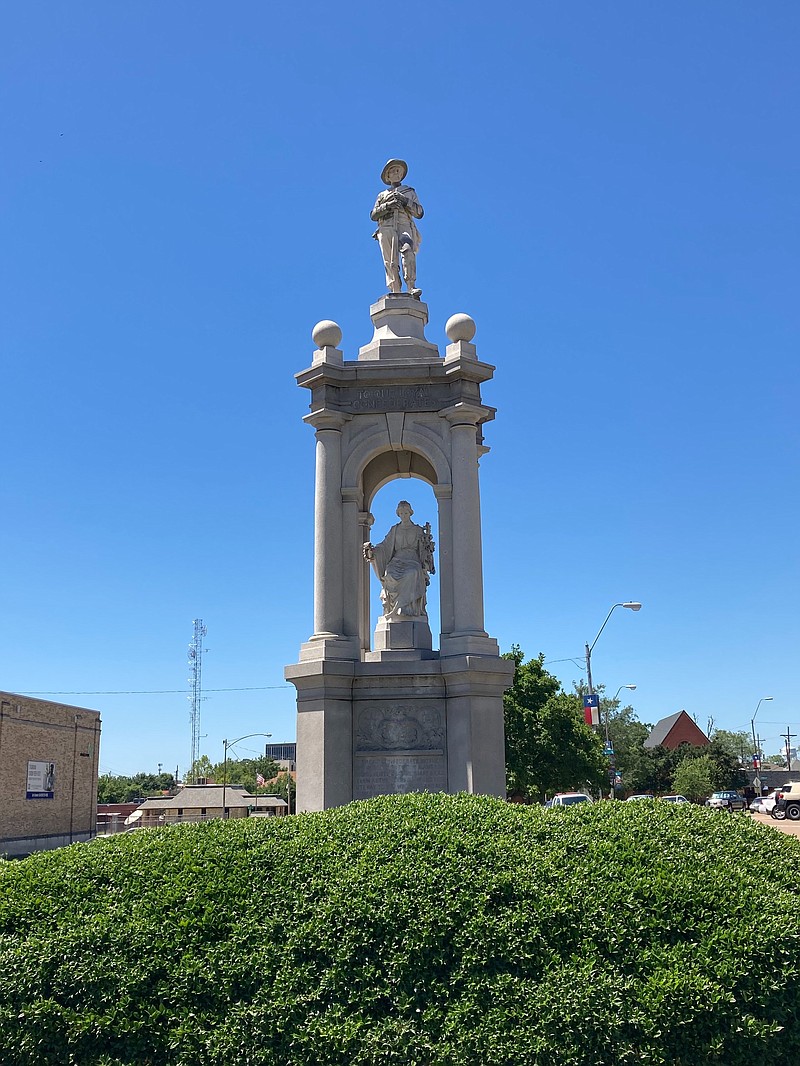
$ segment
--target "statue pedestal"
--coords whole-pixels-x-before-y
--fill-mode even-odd
[[[428,320],[428,309],[426,304],[406,293],[386,294],[369,309],[374,328],[372,341],[359,349],[358,361],[401,361],[405,363],[423,363],[440,358],[437,346],[425,339],[424,330]]]
[[[438,658],[438,653],[432,651],[432,636],[427,617],[401,619],[388,619],[382,616],[378,621],[375,631],[372,652],[365,652],[365,662],[382,662],[400,658],[411,660]]]

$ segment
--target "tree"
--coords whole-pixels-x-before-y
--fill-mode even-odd
[[[543,668],[544,654],[526,663],[521,649],[515,645],[505,658],[513,659],[516,665],[513,685],[503,696],[506,738],[507,789],[510,795],[528,799],[542,799],[546,793],[581,787],[602,788],[607,780],[607,769],[600,738],[584,723],[581,702],[576,695],[563,692],[558,679]]]
[[[185,780],[190,783],[195,783],[202,779],[209,781],[214,781],[214,767],[210,759],[207,755],[201,755],[198,759],[194,761],[187,774]]]
[[[715,729],[709,733],[709,739],[742,763],[752,759],[753,753],[753,742],[751,733],[745,730],[734,732],[722,729]]]
[[[126,803],[171,791],[175,786],[175,779],[173,775],[168,773],[156,774],[140,773],[132,776],[114,775],[106,774],[99,777],[98,782],[98,803]]]
[[[642,791],[657,794],[669,793],[673,791],[673,782],[676,769],[686,754],[686,749],[693,751],[697,750],[688,745],[681,745],[679,749],[669,749],[660,745],[653,748],[643,748],[643,758],[639,768],[639,774],[637,787]]]
[[[698,756],[685,756],[678,765],[674,775],[673,786],[675,792],[694,802],[700,802],[714,791],[713,781],[715,768],[709,755],[705,754]]]
[[[742,789],[747,783],[747,776],[745,770],[741,767],[739,756],[731,753],[725,745],[720,743],[714,738],[704,750],[709,756],[712,766],[712,779],[714,790],[735,789]]]
[[[605,686],[601,684],[595,689],[600,695],[600,713],[601,733],[605,736],[606,728],[613,751],[614,769],[621,775],[622,787],[629,792],[640,792],[649,790],[648,782],[651,775],[651,762],[643,744],[653,727],[639,721],[632,706],[622,706],[619,698],[605,697]],[[572,682],[575,693],[582,699],[588,692],[586,681]]]
[[[270,781],[267,787],[267,791],[272,795],[279,796],[287,801],[290,813],[294,812],[296,807],[296,781],[288,771],[281,771],[274,780]]]
[[[649,761],[643,745],[651,730],[650,726],[639,721],[631,705],[621,706],[619,699],[604,699],[600,702],[608,730],[608,734],[613,748],[615,769],[621,774],[623,788],[627,791],[640,792],[646,789],[644,782],[649,770]],[[603,692],[603,686],[598,686],[598,691]]]
[[[709,792],[717,790],[743,788],[747,782],[746,774],[739,764],[738,759],[716,741],[712,741],[708,746],[695,746],[688,744],[681,744],[675,749],[668,749],[661,746],[645,750],[647,762],[643,764],[642,789],[659,793],[680,791],[675,783],[675,777],[678,767],[685,758],[697,759],[705,755],[708,759],[710,779]]]
[[[228,758],[226,766],[224,761],[213,765],[210,769],[210,775],[216,783],[239,784],[244,786],[251,793],[265,790],[258,782],[259,777],[266,782],[276,777],[280,769],[276,761],[266,756],[261,756],[256,758],[234,759]]]

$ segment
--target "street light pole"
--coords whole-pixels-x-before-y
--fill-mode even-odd
[[[612,700],[607,703],[605,721],[605,732],[606,746],[609,746],[609,709],[611,703],[615,703],[620,692],[624,688],[632,691],[637,688],[637,684],[627,684],[619,687]]]
[[[617,607],[621,607],[637,611],[641,610],[642,604],[638,602],[621,602],[613,605],[607,615],[594,640],[591,645],[587,642],[585,646],[588,685],[590,694],[594,694],[594,690],[591,673],[591,653],[613,612]]]
[[[754,753],[754,759],[758,757],[759,749],[754,725],[756,716],[762,702],[768,701],[772,701],[774,697],[771,696],[767,697],[762,697],[758,702],[755,709],[754,714],[751,720],[751,727],[753,739]]]
[[[242,741],[256,736],[271,737],[272,733],[265,733],[257,732],[242,736],[229,742],[226,738],[223,742],[224,747],[223,776],[222,816],[224,820],[228,817],[226,809],[227,771],[227,766],[228,752],[229,748]]]
[[[607,702],[605,718],[605,745],[607,756],[609,760],[609,773],[612,780],[610,780],[610,799],[614,799],[615,791],[615,776],[610,772],[615,770],[615,758],[610,739],[609,728],[609,716],[611,703],[615,703],[620,692],[624,688],[631,690],[636,690],[636,684],[627,684],[619,687],[614,696],[613,700]]]
[[[636,611],[641,610],[642,604],[638,602],[629,601],[617,603],[612,606],[591,645],[587,642],[585,646],[585,651],[587,678],[589,695],[595,695],[591,671],[591,653],[613,612],[618,606]]]

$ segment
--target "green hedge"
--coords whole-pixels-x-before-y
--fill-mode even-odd
[[[601,1066],[627,1064],[786,1066],[800,1060],[799,843],[745,817],[650,802],[585,805],[559,811],[521,807],[486,798],[416,795],[363,802],[325,813],[288,819],[254,819],[140,831],[0,865],[0,1061],[5,1066],[74,1063],[80,1066],[382,1064]]]

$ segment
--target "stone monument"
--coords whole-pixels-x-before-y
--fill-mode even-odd
[[[513,679],[514,662],[500,658],[497,642],[484,629],[479,460],[487,451],[481,427],[496,413],[482,402],[480,385],[492,378],[494,367],[479,360],[473,340],[476,325],[468,315],[454,314],[445,325],[449,342],[444,355],[424,336],[429,314],[416,285],[416,256],[421,238],[414,222],[424,214],[413,188],[402,184],[409,168],[394,158],[383,169],[384,190],[372,210],[389,292],[370,307],[374,337],[348,360],[339,348],[343,334],[334,321],[320,321],[311,333],[316,346],[310,366],[296,375],[298,385],[310,391],[310,410],[305,419],[316,431],[314,574],[314,632],[300,648],[299,662],[286,668],[286,676],[297,688],[297,811],[320,810],[376,795],[426,790],[506,795],[502,695]],[[429,521],[418,525],[406,500],[397,503],[398,521],[377,544],[371,541],[371,502],[388,482],[411,477],[431,485],[438,509],[436,542]],[[427,610],[427,589],[431,579],[439,580],[439,647],[435,650]],[[370,567],[380,581],[382,613],[371,635]]]

